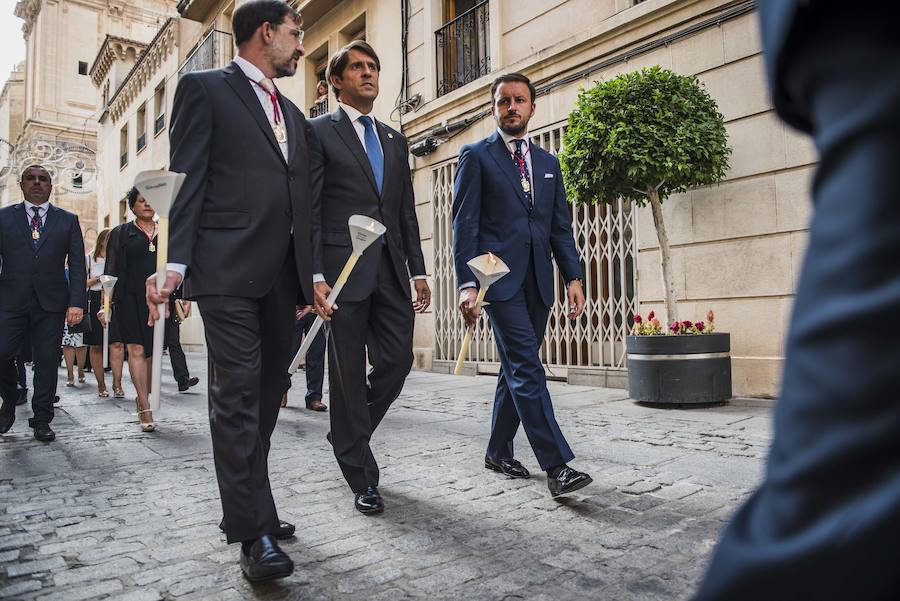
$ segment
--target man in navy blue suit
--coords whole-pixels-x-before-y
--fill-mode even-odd
[[[575,246],[559,163],[556,158],[528,140],[528,123],[535,110],[535,87],[521,73],[498,76],[491,88],[492,112],[499,129],[488,138],[461,148],[454,184],[454,256],[460,294],[460,309],[467,324],[476,322],[479,312],[476,301],[478,282],[466,262],[489,251],[507,263],[511,272],[487,290],[488,312],[502,363],[494,401],[491,435],[485,458],[485,467],[513,478],[529,478],[529,472],[514,456],[512,443],[521,422],[541,468],[547,472],[550,492],[555,497],[581,489],[592,481],[589,476],[566,465],[574,456],[555,418],[539,352],[553,300],[553,256],[567,284],[568,319],[577,319],[585,309],[580,260]]]
[[[813,184],[814,212],[787,342],[782,392],[774,414],[775,433],[763,482],[727,526],[696,599],[700,600],[801,599],[831,600],[896,599],[900,594],[900,577],[896,553],[900,531],[900,407],[897,372],[900,367],[900,202],[897,183],[900,154],[900,48],[896,35],[897,7],[889,2],[759,0],[764,45],[777,111],[791,124],[812,135],[821,158]]]
[[[47,442],[55,440],[55,434],[49,425],[54,415],[53,400],[56,393],[58,357],[64,322],[73,325],[82,320],[86,293],[85,254],[82,234],[77,216],[48,203],[52,189],[50,173],[41,166],[31,165],[23,171],[20,183],[25,202],[0,209],[0,395],[2,399],[0,410],[0,433],[8,432],[15,420],[15,406],[18,398],[15,359],[25,343],[26,333],[31,335],[34,371],[33,416],[29,421],[36,439]],[[67,259],[69,275],[66,281]]]

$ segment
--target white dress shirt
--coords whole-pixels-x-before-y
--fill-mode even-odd
[[[531,143],[527,131],[518,136],[513,136],[499,129],[497,131],[505,143],[511,160],[515,166],[515,160],[513,156],[516,150],[516,145],[513,140],[520,139],[525,141],[522,152],[524,154],[530,180],[530,189],[534,191],[534,175],[532,167],[532,159],[530,149]]]
[[[274,110],[270,96],[259,83],[265,76],[260,69],[239,55],[236,55],[233,60],[251,82],[251,86],[256,94],[267,117],[271,127],[275,127]],[[278,144],[286,161],[288,157],[288,140]],[[287,135],[290,135],[284,124],[284,115],[281,115],[281,123]]]
[[[40,205],[36,205],[26,200],[23,202],[25,209],[27,221],[30,229],[33,216],[33,208],[38,207],[40,212],[41,224],[42,228],[46,223],[46,218],[50,205],[49,201]]]
[[[365,114],[351,106],[338,102],[338,106],[343,110],[350,120],[364,150],[367,152],[365,141],[365,125],[359,119],[363,116],[368,116],[372,121],[374,126],[377,121],[371,113]],[[376,128],[376,138],[384,156],[383,146],[377,133],[377,126]]]

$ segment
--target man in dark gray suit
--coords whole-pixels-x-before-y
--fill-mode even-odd
[[[28,421],[36,439],[46,442],[55,440],[55,434],[49,425],[54,416],[53,400],[56,394],[58,358],[64,323],[73,325],[81,321],[86,299],[86,279],[83,237],[77,215],[49,204],[52,185],[49,172],[43,166],[33,165],[24,169],[20,181],[24,202],[0,209],[0,395],[2,399],[0,410],[0,433],[8,432],[15,420],[15,408],[18,398],[15,359],[25,344],[29,332],[31,336],[34,370],[33,418]],[[66,261],[70,272],[66,279]]]
[[[313,264],[315,275],[316,312],[331,319],[328,350],[332,431],[329,438],[342,471],[355,496],[355,507],[364,514],[383,511],[383,502],[378,491],[379,469],[368,443],[392,402],[396,399],[413,364],[412,345],[415,311],[423,312],[431,304],[415,209],[406,137],[371,116],[378,90],[380,62],[373,48],[363,41],[354,41],[331,57],[327,74],[338,101],[338,109],[309,122],[316,134],[310,153],[313,194]],[[343,291],[336,312],[326,305],[326,297],[352,250],[347,223],[350,215],[366,215],[386,225],[387,233],[363,253]],[[416,300],[411,303],[410,278],[416,291]],[[373,368],[366,373],[366,357]]]
[[[296,305],[312,304],[312,279],[310,237],[310,197],[307,140],[308,126],[298,107],[277,92],[273,79],[294,74],[303,51],[299,13],[280,0],[252,0],[239,6],[233,14],[233,32],[239,55],[224,69],[191,73],[181,77],[175,95],[171,128],[171,170],[188,174],[171,211],[170,262],[165,288],[158,295],[153,276],[148,281],[148,301],[154,318],[156,302],[165,302],[184,276],[184,297],[197,301],[204,323],[209,357],[209,408],[214,457],[228,542],[242,542],[240,561],[245,576],[253,581],[284,577],[292,573],[293,563],[273,539],[292,536],[295,527],[278,519],[268,476],[268,454],[282,395],[289,386],[288,369]]]
[[[788,337],[781,397],[774,411],[775,434],[763,483],[731,520],[716,550],[697,599],[736,601],[790,599],[840,600],[897,599],[900,593],[896,553],[900,531],[900,409],[897,374],[900,363],[900,203],[896,195],[900,144],[900,47],[896,31],[898,9],[893,2],[847,2],[815,0],[761,0],[759,4],[766,58],[778,113],[793,125],[811,134],[821,157],[813,188],[815,208]]]

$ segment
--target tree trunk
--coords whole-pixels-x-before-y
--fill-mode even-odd
[[[671,258],[669,242],[662,211],[661,203],[658,192],[655,188],[648,188],[647,193],[650,203],[655,227],[660,247],[662,275],[665,294],[665,302],[667,314],[668,324],[678,321],[677,309],[675,299],[675,284],[672,274]]]

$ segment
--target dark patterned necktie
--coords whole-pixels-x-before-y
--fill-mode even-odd
[[[523,146],[526,142],[521,139],[515,139],[516,149],[513,156],[520,173],[520,182],[527,200],[528,200],[529,206],[533,206],[533,200],[530,181],[531,181],[530,175],[523,151]]]
[[[33,215],[31,219],[33,245],[36,246],[39,240],[43,227],[41,216],[40,208],[36,206],[32,208]]]

